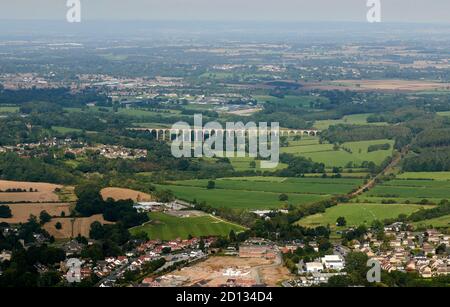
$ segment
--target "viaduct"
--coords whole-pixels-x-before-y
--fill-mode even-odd
[[[219,133],[231,136],[234,132],[234,135],[240,136],[252,134],[252,130],[238,129],[232,129],[234,130],[226,129],[184,129],[156,128],[129,128],[129,130],[138,131],[144,131],[150,133],[155,136],[159,140],[172,140],[172,135],[176,135],[180,133],[187,134],[201,135],[203,140],[207,136],[212,135],[213,131],[215,134]],[[311,136],[317,136],[320,134],[320,130],[310,129],[280,129],[279,132],[280,136],[293,136],[297,135],[304,136],[304,135]],[[270,132],[270,128],[266,131]]]

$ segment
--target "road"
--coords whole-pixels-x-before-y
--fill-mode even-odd
[[[377,179],[378,179],[387,174],[395,168],[407,154],[409,150],[409,146],[407,146],[399,153],[398,153],[388,166],[377,175],[356,191],[348,195],[351,197],[354,197],[359,195],[366,191],[367,190],[369,190],[375,186]]]

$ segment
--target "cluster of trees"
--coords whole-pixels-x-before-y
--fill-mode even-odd
[[[92,249],[88,249],[88,253],[99,252],[95,249],[101,247],[102,255],[104,259],[104,256],[117,256],[122,254],[121,246],[125,245],[131,238],[131,236],[127,228],[121,223],[111,224],[107,224],[103,225],[99,222],[92,222],[89,234],[90,238],[97,240],[101,242],[98,246]]]
[[[58,104],[65,107],[77,107],[93,102],[98,102],[100,103],[109,101],[109,98],[105,95],[99,94],[95,91],[88,89],[84,91],[73,94],[69,88],[39,89],[34,88],[32,89],[22,89],[16,90],[0,89],[0,104],[21,104],[32,101],[44,101]]]
[[[11,218],[12,216],[11,210],[9,206],[5,205],[0,205],[0,218]]]
[[[306,173],[325,173],[325,165],[322,163],[313,162],[311,159],[299,156],[295,156],[291,154],[282,153],[279,158],[280,162],[288,165],[289,166],[285,169],[277,171],[277,175],[284,177],[300,177]]]
[[[5,153],[0,155],[0,176],[2,179],[13,180],[39,182],[43,182],[67,184],[72,184],[78,181],[76,178],[71,172],[69,168],[59,163],[50,164],[45,162],[43,158],[31,158],[27,159],[19,157],[16,153]]]
[[[414,106],[408,106],[406,107],[402,107],[391,112],[387,112],[379,114],[373,114],[367,117],[367,122],[369,123],[388,122],[386,123],[395,124],[413,120],[419,118],[421,118],[426,115],[426,111],[418,108]]]
[[[105,220],[113,222],[120,222],[124,227],[128,228],[139,225],[148,221],[148,216],[144,213],[139,213],[133,206],[133,200],[123,200],[115,201],[112,199],[103,200],[100,192],[101,190],[101,186],[94,184],[84,184],[76,187],[75,192],[78,198],[75,209],[81,216],[91,216],[95,214],[102,214]]]
[[[388,143],[384,143],[386,144],[380,144],[370,145],[368,148],[368,152],[372,152],[382,150],[389,150],[391,147],[392,146]]]
[[[154,272],[165,265],[166,261],[163,257],[159,259],[148,262],[143,265],[141,269],[133,270],[135,271],[129,271],[131,270],[126,271],[123,277],[119,282],[122,282],[128,284],[132,282],[137,282],[147,276]]]
[[[65,252],[61,249],[42,245],[40,246],[32,246],[26,250],[24,249],[16,249],[13,254],[10,262],[2,265],[4,270],[2,275],[0,275],[0,287],[49,287],[58,285],[61,281],[61,274],[52,266],[60,263],[58,262],[65,260]],[[40,274],[37,270],[35,266],[38,263],[49,267],[50,271]]]
[[[450,171],[450,146],[447,147],[441,147],[421,148],[416,151],[408,156],[403,160],[402,167],[404,171],[417,172],[429,172]]]
[[[333,144],[336,143],[341,144],[347,142],[381,139],[389,139],[406,138],[410,138],[411,134],[411,130],[407,127],[403,125],[393,126],[363,126],[347,125],[341,124],[339,125],[330,126],[329,129],[321,133],[321,138],[326,140]]]
[[[65,260],[65,252],[61,249],[44,244],[38,245],[32,243],[36,242],[35,234],[41,234],[52,242],[53,240],[37,221],[36,217],[31,217],[28,222],[19,226],[17,233],[11,232],[5,235],[2,230],[10,225],[4,223],[0,224],[0,250],[8,250],[12,251],[12,256],[10,261],[5,261],[0,264],[0,270],[4,271],[0,276],[0,287],[34,287],[38,286],[45,287],[54,286],[60,283],[61,279],[61,274],[56,269],[59,262]],[[48,267],[48,272],[40,273],[37,271],[36,264],[41,264]],[[30,245],[26,250],[23,246],[21,240]]]
[[[447,215],[450,215],[450,204],[448,200],[442,200],[436,207],[428,209],[421,209],[411,214],[408,218],[409,221],[416,222],[436,218]]]
[[[27,126],[26,119],[16,115],[11,115],[5,118],[0,118],[0,146],[14,145],[24,143],[28,143],[35,142],[44,137],[50,135],[38,127],[32,127],[30,130]]]

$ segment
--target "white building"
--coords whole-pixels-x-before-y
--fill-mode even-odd
[[[322,272],[324,269],[324,267],[322,263],[318,262],[309,262],[307,263],[306,264],[306,271],[307,273]]]
[[[340,271],[345,268],[345,264],[343,259],[338,255],[326,255],[325,257],[321,258],[321,262],[326,269]]]

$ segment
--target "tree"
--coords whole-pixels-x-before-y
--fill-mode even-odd
[[[249,165],[251,167],[249,168],[255,169],[256,167],[256,161],[254,160],[252,160]]]
[[[345,261],[346,265],[345,270],[348,274],[352,284],[355,285],[365,285],[367,282],[366,276],[369,269],[367,266],[368,257],[366,254],[359,252],[351,252],[346,255]]]
[[[39,216],[40,224],[43,225],[49,222],[50,222],[52,217],[51,216],[47,211],[43,210],[44,211],[41,211]]]
[[[164,203],[168,203],[174,200],[175,197],[174,196],[172,191],[170,190],[162,190],[157,192],[156,193],[156,199],[160,202]]]
[[[347,223],[345,217],[338,217],[338,218],[336,222],[337,226],[346,226]]]
[[[215,189],[215,181],[210,180],[209,182],[208,180],[207,189]]]
[[[1,205],[0,208],[0,218],[11,218],[12,216],[12,214],[9,206],[5,205]]]
[[[234,230],[231,230],[229,234],[229,239],[231,242],[235,242],[237,239],[236,234]]]
[[[288,195],[283,193],[284,194],[280,194],[279,196],[279,200],[282,201],[287,201],[289,199]]]
[[[105,231],[102,224],[100,222],[96,221],[91,224],[90,232],[89,234],[90,238],[98,240],[101,239],[103,239],[105,235]]]
[[[62,229],[62,224],[59,222],[58,221],[55,225],[55,228],[59,230]]]
[[[436,254],[441,255],[441,254],[445,254],[446,250],[447,249],[445,244],[440,244],[436,249]]]
[[[75,193],[78,199],[76,206],[76,211],[80,213],[81,215],[86,216],[93,216],[91,215],[102,213],[104,209],[104,202],[100,192],[102,188],[96,184],[90,183],[88,184],[80,185],[75,188]]]

